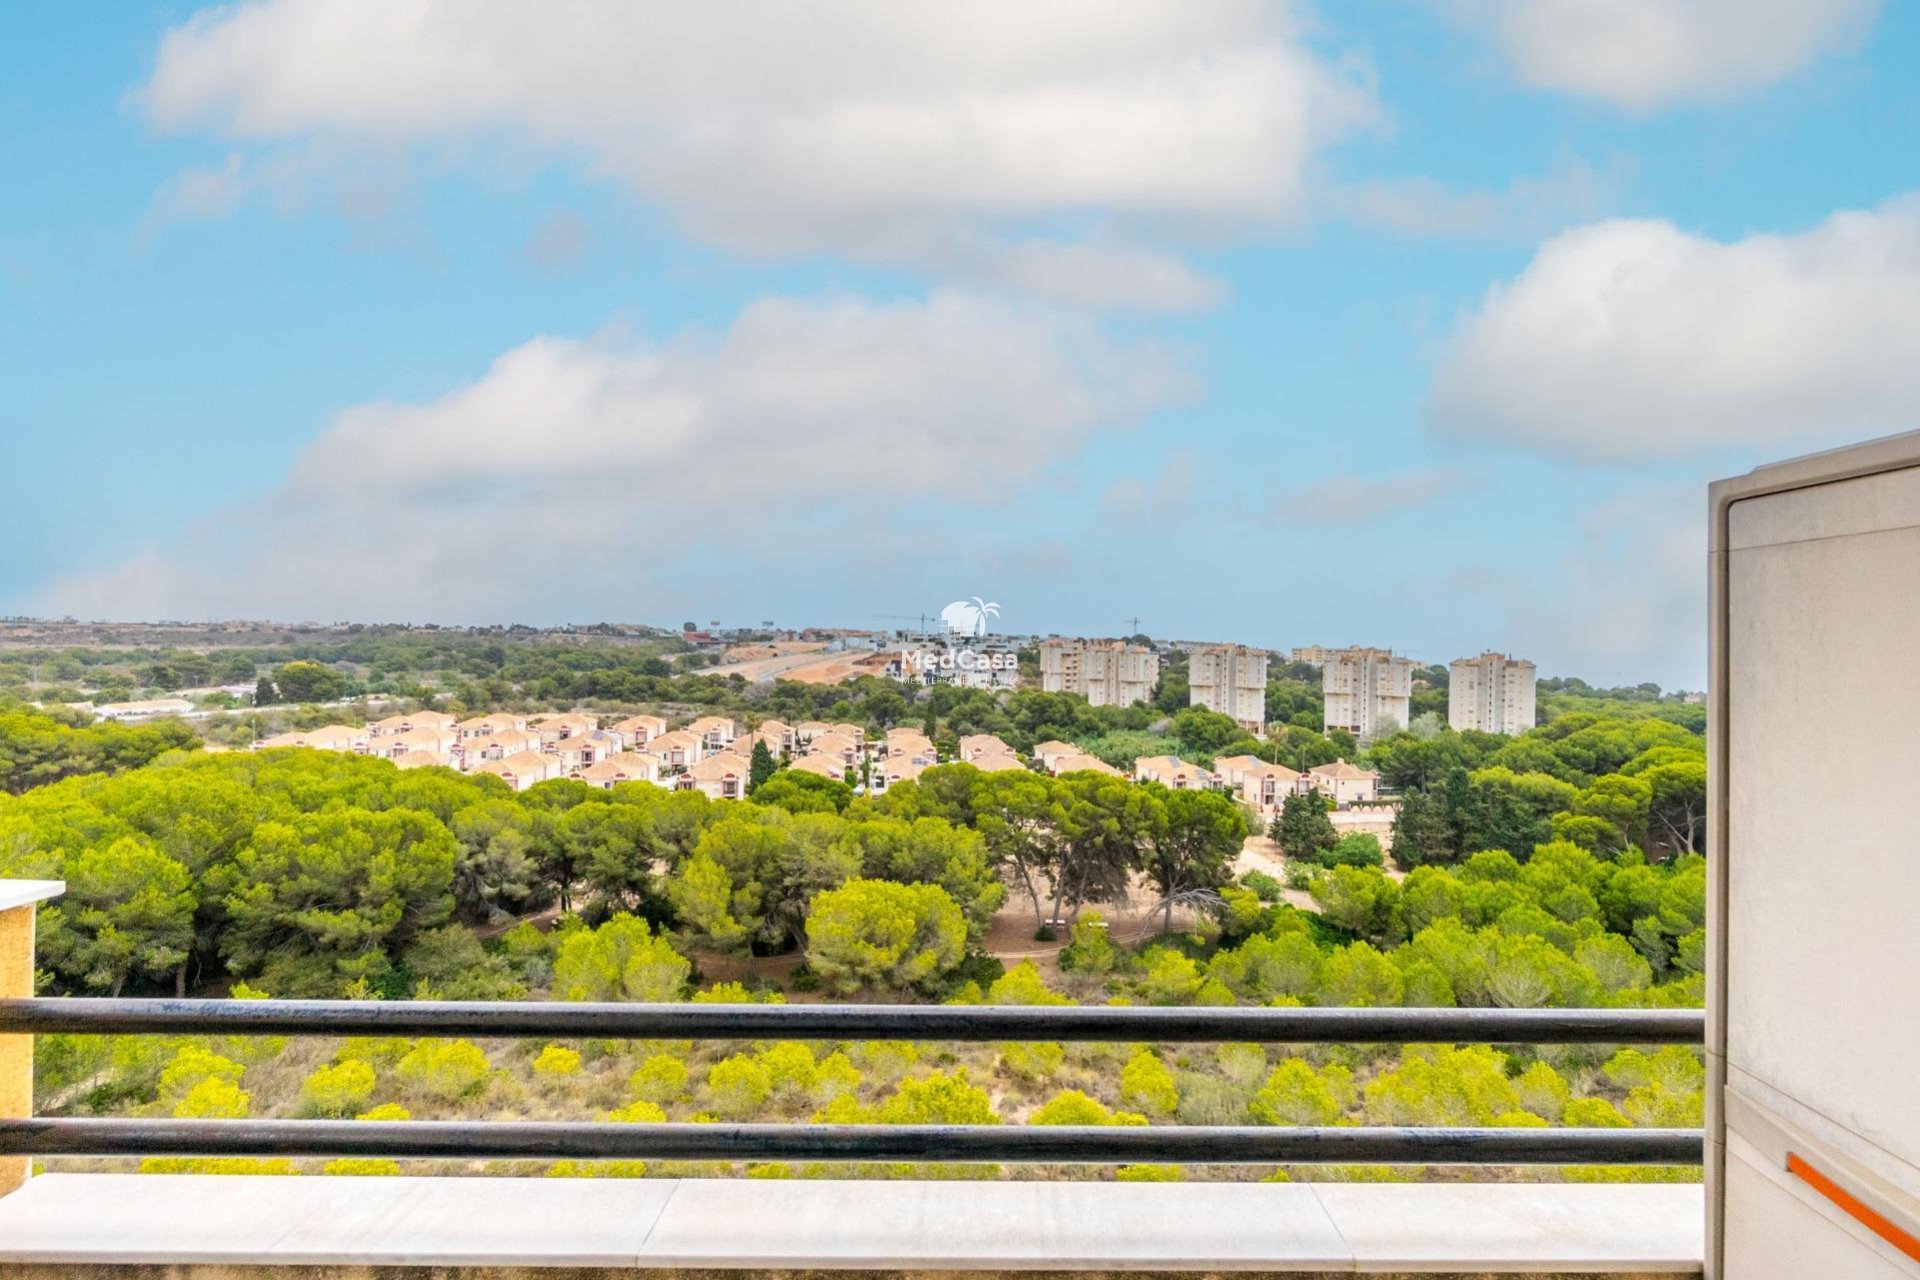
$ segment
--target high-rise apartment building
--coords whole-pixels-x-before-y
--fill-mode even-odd
[[[1474,730],[1518,736],[1536,725],[1536,667],[1532,662],[1489,651],[1476,658],[1462,658],[1449,664],[1448,721],[1455,730]]]
[[[1222,645],[1194,649],[1189,658],[1190,703],[1230,716],[1249,731],[1258,732],[1264,728],[1269,655],[1265,652],[1236,645]]]
[[[1151,700],[1158,680],[1159,664],[1158,654],[1148,648],[1115,640],[1066,639],[1055,637],[1041,641],[1038,647],[1043,691],[1081,694],[1094,706],[1124,706]]]
[[[1414,661],[1393,655],[1390,650],[1356,647],[1326,651],[1323,667],[1324,727],[1345,729],[1365,742],[1406,727],[1409,717]]]

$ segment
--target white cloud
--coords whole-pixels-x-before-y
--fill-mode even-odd
[[[1838,213],[1803,235],[1753,235],[1728,244],[1683,232],[1664,220],[1609,221],[1568,231],[1546,242],[1517,278],[1494,285],[1445,346],[1430,394],[1429,419],[1442,434],[1517,444],[1550,454],[1589,460],[1677,457],[1730,447],[1826,442],[1908,428],[1920,417],[1920,197],[1908,196],[1870,211]]]
[[[859,548],[860,516],[886,517],[919,503],[991,509],[1095,435],[1188,392],[1180,362],[1153,344],[1114,342],[1086,320],[1048,309],[940,293],[923,302],[760,300],[719,335],[684,334],[660,345],[611,334],[588,340],[539,337],[500,356],[480,378],[431,402],[362,404],[338,415],[294,464],[281,487],[171,547],[150,550],[116,568],[57,584],[36,607],[86,616],[245,616],[476,619],[542,616],[647,616],[666,599],[658,587],[700,564],[706,577],[843,572]]]
[[[1850,48],[1862,38],[1880,8],[1880,0],[1452,0],[1450,8],[1461,20],[1490,34],[1522,83],[1641,112],[1689,99],[1725,99],[1763,88],[1790,75],[1821,55]]]
[[[1380,476],[1344,475],[1332,477],[1302,487],[1280,497],[1272,508],[1276,516],[1287,523],[1317,526],[1364,523],[1405,510],[1417,509],[1469,491],[1475,486],[1472,477],[1456,468],[1435,468]]]
[[[1113,219],[1155,235],[1171,226],[1236,226],[1296,217],[1303,205],[1304,170],[1320,148],[1379,117],[1363,73],[1309,51],[1288,5],[1270,0],[975,0],[961,10],[872,0],[695,4],[586,0],[534,7],[511,0],[261,0],[200,13],[165,36],[152,77],[136,96],[151,121],[168,131],[207,130],[268,149],[314,147],[468,155],[488,149],[562,157],[672,210],[693,235],[737,249],[777,253],[823,249],[919,264],[957,224],[974,240],[1020,240],[1023,223],[1062,218]],[[1035,279],[1047,297],[1098,290],[1097,269],[1120,252],[1106,244],[1093,262],[1034,243],[1010,243],[994,270],[1008,280]],[[1185,267],[1129,250],[1124,301],[1163,297],[1184,308],[1211,294]]]

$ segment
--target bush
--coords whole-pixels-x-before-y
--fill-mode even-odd
[[[957,903],[938,885],[856,879],[815,896],[806,916],[809,965],[838,992],[848,994],[867,988],[897,991],[930,988],[961,963],[967,936],[966,920]]]
[[[237,1086],[245,1070],[241,1064],[198,1045],[186,1044],[179,1049],[159,1074],[158,1095],[162,1102],[176,1103],[207,1079],[217,1079]]]
[[[491,1070],[490,1064],[483,1051],[469,1040],[422,1040],[398,1062],[395,1069],[400,1078],[416,1091],[439,1100],[450,1101],[477,1095],[484,1089]]]
[[[1351,1072],[1337,1064],[1318,1071],[1303,1058],[1287,1058],[1276,1067],[1247,1107],[1254,1120],[1267,1125],[1325,1126],[1337,1123],[1353,1098]]]
[[[706,1085],[707,1103],[714,1113],[726,1119],[737,1120],[751,1116],[765,1104],[773,1089],[772,1075],[767,1066],[755,1058],[744,1054],[737,1054],[715,1064],[708,1074]]]
[[[303,1082],[301,1089],[301,1103],[304,1110],[310,1115],[339,1117],[357,1113],[367,1106],[377,1083],[374,1069],[364,1061],[350,1059],[334,1065],[320,1067]]]
[[[1178,1097],[1176,1116],[1181,1124],[1196,1126],[1224,1126],[1245,1124],[1247,1120],[1247,1097],[1243,1090],[1231,1082],[1213,1076],[1190,1072],[1181,1072],[1175,1078]]]
[[[1044,1126],[1146,1125],[1148,1121],[1145,1116],[1129,1112],[1114,1112],[1081,1091],[1068,1089],[1058,1094],[1030,1117],[1028,1124]]]
[[[581,1070],[581,1056],[576,1050],[556,1044],[547,1044],[532,1063],[532,1069],[536,1074],[551,1076],[572,1076]]]
[[[1065,1053],[1062,1044],[1050,1042],[1028,1043],[1024,1041],[1002,1044],[1000,1052],[1001,1065],[1009,1074],[1024,1081],[1035,1082],[1051,1078],[1064,1065]]]
[[[621,913],[595,929],[574,930],[561,942],[554,964],[553,992],[557,998],[580,1001],[619,1000],[661,1002],[678,1000],[691,972],[691,964],[663,938],[654,936],[646,921]]]
[[[687,1067],[681,1059],[665,1054],[657,1054],[646,1059],[629,1077],[628,1084],[629,1092],[634,1099],[662,1106],[680,1099],[684,1094],[688,1077]]]
[[[1088,910],[1083,913],[1072,927],[1070,944],[1060,952],[1059,963],[1063,970],[1098,978],[1112,973],[1118,965],[1120,955],[1110,939],[1108,924],[1098,911]]]
[[[1141,994],[1154,1005],[1182,1005],[1192,1003],[1202,984],[1202,975],[1196,963],[1183,953],[1164,947],[1151,955],[1147,974],[1141,984]]]
[[[453,1000],[518,1000],[526,997],[528,988],[514,973],[514,966],[507,956],[488,953],[472,930],[458,923],[424,932],[402,955],[402,966],[438,998]]]
[[[1151,1050],[1143,1048],[1131,1057],[1122,1069],[1120,1080],[1120,1095],[1122,1100],[1151,1115],[1166,1116],[1174,1112],[1180,1100],[1171,1071]]]
[[[202,1079],[183,1096],[173,1110],[175,1118],[205,1119],[241,1119],[249,1115],[250,1095],[230,1080],[216,1076],[210,1076]]]
[[[1325,866],[1380,867],[1384,861],[1384,853],[1377,837],[1369,833],[1352,833],[1342,838],[1317,860]]]
[[[1239,878],[1244,887],[1253,891],[1262,902],[1269,904],[1277,904],[1283,900],[1283,887],[1278,880],[1264,872],[1253,870],[1245,873]]]

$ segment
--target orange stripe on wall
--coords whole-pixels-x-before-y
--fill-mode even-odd
[[[1911,1260],[1920,1262],[1920,1240],[1893,1223],[1834,1182],[1795,1153],[1788,1152],[1786,1168]]]

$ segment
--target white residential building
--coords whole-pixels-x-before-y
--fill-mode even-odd
[[[485,762],[473,768],[472,773],[497,775],[515,791],[523,791],[541,782],[561,775],[561,766],[554,757],[537,751],[528,751],[511,755],[499,760]]]
[[[1377,772],[1360,768],[1341,758],[1330,764],[1314,766],[1306,773],[1305,782],[1309,788],[1331,798],[1340,806],[1373,801],[1379,799],[1379,776]]]
[[[1264,728],[1269,655],[1265,652],[1236,645],[1203,646],[1192,651],[1189,661],[1190,703],[1230,716],[1244,728],[1257,733]]]
[[[1049,740],[1036,744],[1033,748],[1031,754],[1045,772],[1052,773],[1057,772],[1056,762],[1066,758],[1082,755],[1080,748],[1072,744],[1057,740]]]
[[[1462,658],[1450,664],[1448,696],[1448,723],[1456,730],[1477,730],[1514,736],[1534,728],[1536,719],[1536,667],[1532,662],[1489,651],[1476,658]]]
[[[1324,728],[1346,730],[1366,742],[1406,727],[1409,721],[1414,661],[1393,655],[1390,650],[1360,647],[1328,652],[1323,666]]]
[[[732,719],[719,716],[705,716],[695,720],[685,728],[700,738],[704,752],[708,754],[720,753],[732,745],[738,735],[738,728]]]
[[[1269,817],[1281,808],[1287,795],[1306,790],[1303,775],[1283,765],[1266,762],[1250,755],[1218,758],[1215,762],[1215,772],[1222,785],[1262,818]]]
[[[1093,706],[1127,706],[1151,700],[1159,675],[1159,656],[1151,649],[1115,640],[1085,640],[1054,637],[1041,641],[1038,647],[1042,689],[1047,692],[1080,694]]]
[[[1138,757],[1134,762],[1133,777],[1136,782],[1156,782],[1173,790],[1211,790],[1218,781],[1213,773],[1172,756]]]
[[[934,744],[918,729],[898,725],[886,732],[882,754],[886,757],[898,757],[932,763],[935,758]]]
[[[751,763],[747,757],[731,751],[725,751],[707,757],[687,767],[675,780],[675,786],[683,790],[697,790],[715,800],[745,798]]]
[[[981,734],[963,735],[958,742],[958,759],[967,762],[972,762],[981,756],[990,754],[1004,756],[1013,755],[1011,747],[995,734]]]

